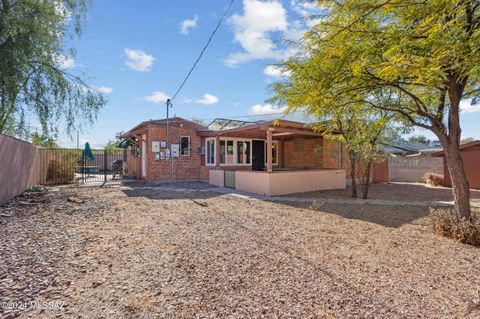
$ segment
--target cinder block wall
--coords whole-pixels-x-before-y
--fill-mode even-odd
[[[412,156],[408,157],[404,156],[398,156],[396,157],[390,157],[388,160],[389,182],[424,182],[423,177],[425,173],[430,172],[441,174],[443,174],[443,158],[427,156]]]

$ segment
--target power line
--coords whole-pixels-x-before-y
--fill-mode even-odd
[[[210,36],[207,42],[201,51],[198,57],[189,71],[187,75],[173,96],[170,100],[172,102],[176,97],[185,84],[197,65],[206,50],[210,44],[214,36],[218,30],[232,5],[234,1],[235,0],[230,0],[230,2],[220,19],[214,30]]]

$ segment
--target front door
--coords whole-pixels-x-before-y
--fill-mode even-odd
[[[252,170],[258,171],[262,171],[264,170],[265,162],[265,142],[263,141],[257,140],[253,140],[252,143]]]

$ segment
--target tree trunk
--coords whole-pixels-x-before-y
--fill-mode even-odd
[[[455,210],[456,210],[458,219],[462,221],[471,218],[470,196],[469,184],[464,169],[463,161],[461,157],[460,150],[461,127],[460,126],[460,102],[466,83],[466,78],[462,78],[453,73],[448,80],[448,96],[450,104],[448,112],[448,134],[443,130],[439,131],[437,134],[444,148],[445,159],[449,171],[453,189]]]
[[[350,195],[354,198],[357,198],[357,194],[356,175],[356,171],[355,173],[356,167],[356,160],[355,153],[351,151],[349,152],[350,162],[350,171],[351,179],[352,195]]]
[[[368,197],[369,188],[370,182],[370,176],[372,164],[372,159],[370,159],[367,164],[366,170],[365,173],[365,180],[363,192],[363,199],[367,199]]]
[[[455,143],[448,143],[444,148],[446,162],[450,175],[453,191],[455,209],[459,220],[465,220],[469,219],[471,215],[469,183],[464,170],[463,160],[461,158],[459,145]]]

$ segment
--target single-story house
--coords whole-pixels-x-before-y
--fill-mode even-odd
[[[464,168],[469,184],[470,188],[476,189],[480,189],[480,140],[476,140],[471,142],[460,145],[460,154],[463,161]],[[444,151],[440,151],[432,154],[432,156],[437,157],[443,158],[444,185],[452,187],[449,171],[446,162]]]
[[[126,175],[149,182],[175,180],[207,180],[213,185],[231,187],[239,190],[267,195],[277,195],[326,189],[345,188],[346,184],[345,170],[343,166],[343,148],[338,142],[324,138],[321,133],[314,131],[303,123],[284,120],[249,122],[224,119],[216,119],[207,126],[202,125],[177,117],[168,120],[168,138],[167,138],[167,119],[145,121],[136,126],[123,135],[124,140],[121,144],[129,150],[124,168]]]

